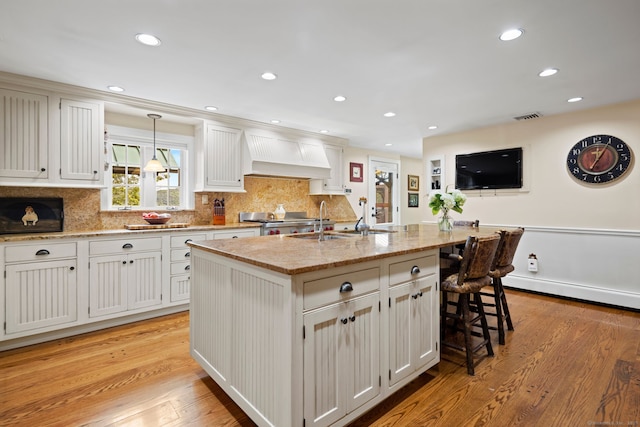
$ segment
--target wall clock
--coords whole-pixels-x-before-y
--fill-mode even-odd
[[[576,179],[589,184],[604,184],[615,180],[623,176],[628,170],[632,161],[632,152],[629,146],[619,138],[608,135],[594,135],[586,138],[575,144],[570,150],[567,156],[567,166],[569,171]]]

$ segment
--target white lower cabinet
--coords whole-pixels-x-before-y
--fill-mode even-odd
[[[439,356],[437,344],[438,340],[439,310],[438,277],[435,256],[428,256],[391,264],[390,269],[389,310],[389,384],[391,388],[397,383],[428,366],[432,366]]]
[[[305,338],[304,343],[304,410],[305,426],[329,426],[378,395],[380,391],[379,334],[379,294],[375,293],[313,311],[304,315]]]
[[[304,339],[303,345],[304,385],[304,417],[306,426],[322,427],[331,425],[375,397],[379,395],[381,379],[380,360],[380,317],[379,268],[369,268],[362,270],[308,281],[304,283],[304,308],[309,310],[303,315]]]
[[[190,286],[191,264],[190,260],[191,252],[188,243],[192,241],[205,240],[208,238],[206,233],[191,234],[181,233],[171,237],[171,243],[170,290],[170,298],[171,302],[185,301],[189,301],[190,295]]]
[[[56,244],[47,243],[35,245],[29,245],[5,248],[5,278],[6,335],[11,338],[63,328],[75,322],[78,317],[76,253],[76,243]]]
[[[89,243],[89,314],[91,318],[162,305],[161,254],[161,238],[156,238],[139,238],[116,240],[93,241]]]

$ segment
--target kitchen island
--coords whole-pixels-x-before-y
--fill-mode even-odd
[[[326,241],[288,235],[191,242],[191,355],[233,400],[260,426],[342,426],[357,418],[439,361],[439,248],[463,243],[469,235],[485,236],[497,232],[495,228],[459,228],[450,233],[438,232],[436,225],[410,225],[367,235],[330,232]]]

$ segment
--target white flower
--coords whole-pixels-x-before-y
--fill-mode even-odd
[[[454,190],[442,192],[443,191],[432,191],[429,195],[429,206],[431,209],[434,216],[441,210],[447,211],[452,210],[459,213],[462,213],[462,207],[466,201],[467,196],[455,188]]]

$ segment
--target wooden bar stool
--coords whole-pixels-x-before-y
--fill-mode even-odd
[[[508,330],[513,331],[514,329],[506,297],[502,283],[502,278],[514,270],[513,259],[519,243],[524,232],[524,228],[519,228],[514,231],[500,231],[501,239],[500,244],[496,253],[495,259],[489,275],[492,279],[492,292],[482,292],[481,295],[492,298],[493,303],[485,302],[484,307],[490,307],[489,311],[485,310],[485,315],[497,317],[497,326],[490,326],[489,329],[498,330],[498,340],[500,345],[505,345],[505,335],[504,324],[506,320]]]
[[[468,236],[464,249],[463,255],[458,258],[460,262],[458,271],[448,275],[446,270],[442,270],[443,276],[441,282],[442,299],[441,306],[441,345],[466,352],[467,373],[474,376],[474,354],[482,348],[486,348],[489,356],[494,356],[487,322],[484,312],[480,291],[484,287],[490,285],[492,280],[488,274],[493,263],[500,240],[500,235],[496,233],[492,236],[479,238],[475,236]],[[462,332],[464,336],[464,346],[445,339],[447,320],[453,318],[453,332]],[[449,301],[449,293],[458,294],[458,302]],[[481,337],[482,341],[474,346],[471,335]],[[474,332],[472,328],[480,326],[483,333]],[[449,312],[448,306],[456,306],[456,312]],[[460,322],[463,328],[457,327]]]

